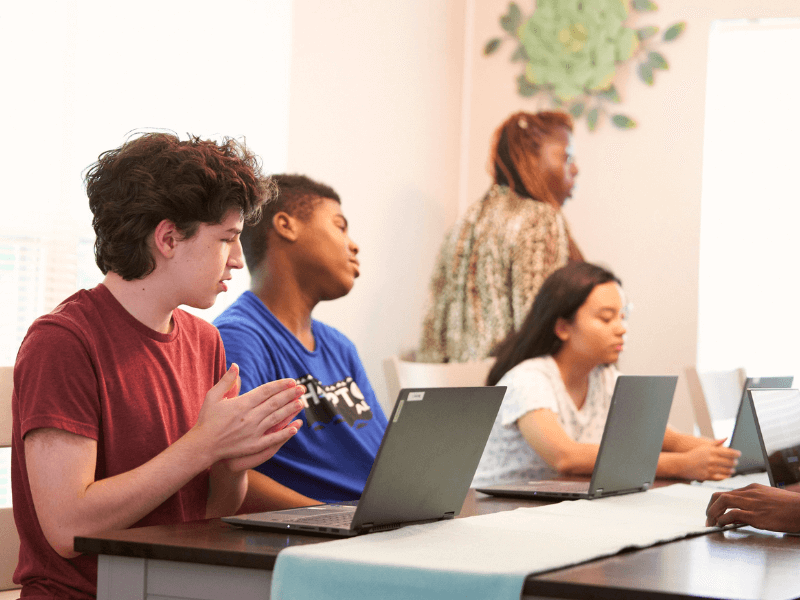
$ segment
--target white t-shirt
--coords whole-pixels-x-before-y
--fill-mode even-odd
[[[540,409],[548,409],[555,413],[562,428],[571,438],[580,443],[600,443],[618,372],[613,365],[598,366],[590,373],[586,401],[579,411],[566,389],[556,362],[551,355],[525,360],[507,372],[496,385],[508,386],[506,393],[473,481],[473,487],[491,485],[505,482],[533,480],[552,478],[557,474],[527,442],[520,432],[516,421],[526,413]]]

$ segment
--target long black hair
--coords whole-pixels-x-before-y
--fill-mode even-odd
[[[610,282],[622,283],[610,270],[586,262],[573,262],[555,271],[545,280],[536,297],[531,310],[519,330],[511,333],[499,344],[495,352],[497,359],[487,378],[487,385],[495,385],[508,371],[526,359],[555,354],[561,347],[562,341],[554,332],[559,317],[570,322],[596,286]]]

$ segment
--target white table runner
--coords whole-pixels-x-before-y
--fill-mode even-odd
[[[644,492],[596,500],[580,500],[416,526],[343,540],[288,548],[278,555],[273,577],[272,596],[275,600],[324,597],[352,600],[363,598],[431,600],[481,598],[519,598],[525,578],[529,575],[572,565],[617,553],[626,548],[647,546],[714,530],[705,527],[705,509],[714,488],[697,485],[677,484]]]

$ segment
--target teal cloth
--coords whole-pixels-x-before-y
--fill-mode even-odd
[[[581,500],[415,526],[343,540],[287,548],[278,555],[272,579],[272,599],[279,600],[321,598],[356,600],[362,598],[437,600],[449,598],[464,600],[492,599],[519,600],[526,576],[616,554],[625,548],[642,547],[716,530],[705,526],[705,508],[715,488],[678,484],[646,492],[589,501]]]
[[[434,600],[499,599],[519,598],[526,575],[488,574],[483,573],[422,570],[410,567],[384,566],[379,568],[342,561],[313,559],[303,556],[292,556],[292,548],[280,552],[273,576],[271,598],[276,600],[324,598],[328,600],[353,600],[357,598],[365,598],[387,600]]]

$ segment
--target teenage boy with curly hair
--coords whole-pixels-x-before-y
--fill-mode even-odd
[[[225,353],[215,327],[177,308],[183,304],[199,308],[211,307],[234,269],[243,267],[240,234],[244,223],[257,219],[262,206],[274,193],[274,184],[261,175],[258,160],[234,139],[216,143],[194,137],[186,141],[165,133],[143,134],[100,156],[85,178],[93,219],[96,262],[106,278],[95,289],[79,291],[33,323],[20,347],[14,370],[12,472],[13,509],[22,544],[15,577],[25,598],[92,598],[96,594],[97,558],[74,552],[73,537],[111,529],[181,522],[235,513],[247,491],[247,470],[266,461],[298,430],[303,386],[290,379],[276,380],[239,396],[238,367],[226,368]]]

